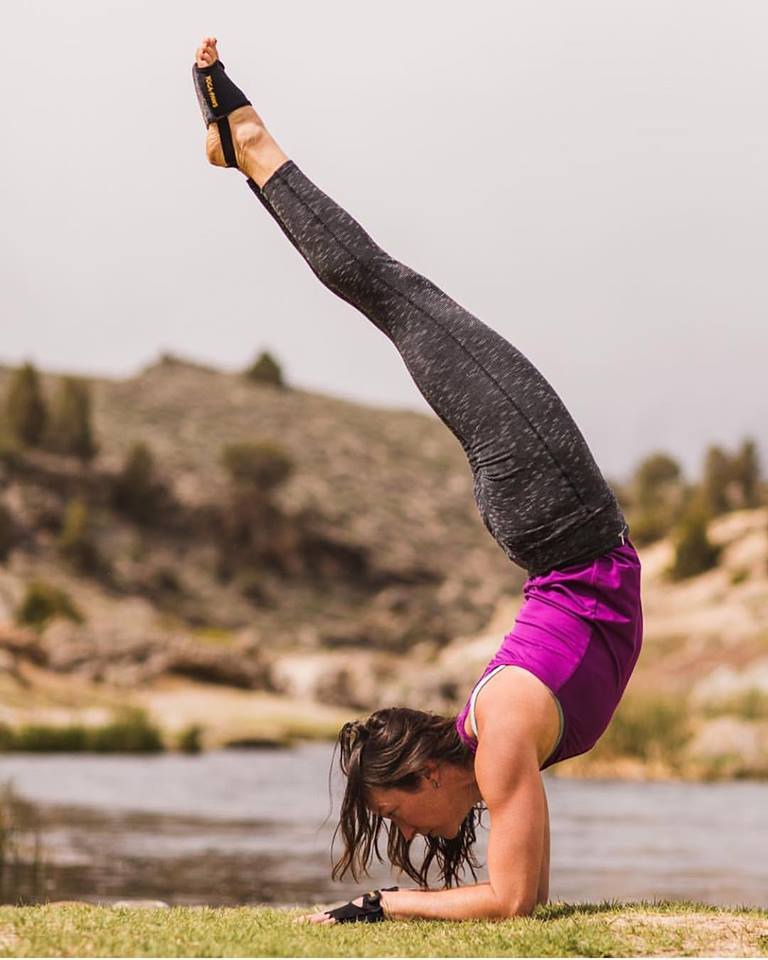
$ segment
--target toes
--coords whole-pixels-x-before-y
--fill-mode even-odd
[[[217,40],[214,36],[203,37],[200,45],[197,49],[196,54],[196,62],[199,68],[210,66],[218,60],[218,53],[216,47]]]

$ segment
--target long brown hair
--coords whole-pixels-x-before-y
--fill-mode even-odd
[[[356,881],[368,873],[368,866],[374,856],[383,863],[378,838],[386,820],[371,812],[367,805],[371,790],[377,788],[417,792],[428,761],[449,763],[462,767],[472,766],[472,754],[458,736],[454,719],[403,707],[376,710],[366,721],[357,721],[345,724],[339,733],[337,745],[341,770],[347,781],[337,827],[333,839],[341,832],[345,850],[333,866],[332,879],[342,879],[348,871]],[[479,864],[472,850],[480,811],[475,806],[468,814],[455,838],[425,837],[426,852],[420,868],[410,860],[410,842],[392,822],[388,826],[387,854],[389,861],[421,886],[427,886],[427,874],[432,863],[436,862],[445,887],[456,885],[467,868],[476,881]]]

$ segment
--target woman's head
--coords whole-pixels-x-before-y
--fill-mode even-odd
[[[381,829],[389,819],[387,850],[389,861],[421,885],[426,885],[429,866],[436,860],[446,887],[456,883],[466,867],[476,879],[477,862],[471,850],[476,834],[478,794],[473,772],[473,756],[458,736],[453,719],[406,708],[390,708],[375,712],[365,721],[345,724],[339,735],[340,764],[347,781],[336,833],[341,833],[346,849],[334,866],[333,877],[338,879],[350,871],[356,880],[365,872],[374,855],[381,860],[378,842]],[[415,834],[423,834],[427,852],[419,868],[410,861],[410,844]]]

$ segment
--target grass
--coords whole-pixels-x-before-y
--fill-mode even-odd
[[[704,704],[702,708],[703,716],[714,717],[726,715],[734,716],[740,719],[750,721],[768,720],[768,692],[758,689],[748,689],[724,699]]]
[[[82,905],[48,905],[36,907],[0,907],[0,956],[297,956],[435,956],[442,957],[465,956],[712,956],[721,955],[768,956],[768,912],[755,909],[720,909],[694,903],[660,903],[576,905],[554,904],[539,909],[533,917],[499,922],[473,921],[416,921],[322,927],[292,924],[292,918],[300,912],[258,907],[212,908],[181,907],[164,910],[129,909]]]
[[[0,785],[0,902],[24,899],[38,900],[44,895],[46,868],[39,826],[34,808],[15,793],[11,785]],[[0,936],[0,953],[2,953],[2,940]]]
[[[746,725],[764,725],[768,718],[768,695],[758,690],[750,690],[721,701],[696,704],[682,695],[678,696],[630,693],[619,706],[608,728],[593,750],[568,765],[567,772],[589,776],[591,771],[599,771],[599,776],[622,776],[623,761],[630,761],[657,776],[708,782],[722,780],[768,778],[768,758],[758,759],[737,752],[729,751],[692,756],[688,749],[692,738],[705,722],[725,715]]]
[[[194,637],[203,642],[215,645],[227,645],[233,642],[235,635],[232,630],[209,625],[209,626],[194,627],[191,632]]]
[[[164,747],[160,732],[142,710],[126,708],[116,712],[112,722],[98,726],[35,724],[28,724],[14,727],[0,723],[0,752],[46,752],[143,753],[153,753],[162,751]]]
[[[59,588],[43,580],[34,580],[28,585],[23,599],[16,613],[16,620],[18,624],[39,629],[43,628],[52,618],[61,617],[79,623],[84,622],[84,617],[68,594]]]
[[[685,701],[679,698],[649,697],[628,697],[620,705],[600,743],[600,750],[604,755],[648,760],[657,757],[662,757],[676,766],[690,736],[690,714]]]

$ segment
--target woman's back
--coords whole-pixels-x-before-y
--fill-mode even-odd
[[[588,563],[555,570],[528,579],[523,587],[524,601],[513,628],[487,666],[457,720],[457,730],[463,741],[474,751],[477,741],[466,733],[466,719],[473,714],[473,702],[487,678],[502,666],[513,665],[527,670],[544,683],[556,698],[561,709],[562,727],[559,742],[543,767],[579,754],[591,748],[606,728],[626,686],[640,652],[642,642],[641,567],[635,548],[629,541]]]

